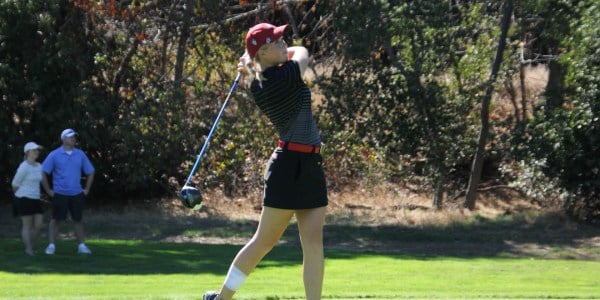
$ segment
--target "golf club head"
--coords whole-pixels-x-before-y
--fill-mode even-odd
[[[202,206],[202,196],[200,192],[197,188],[191,186],[185,185],[181,190],[179,194],[179,198],[185,206],[194,210],[199,210]]]

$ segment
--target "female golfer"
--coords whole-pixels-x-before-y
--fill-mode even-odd
[[[245,40],[247,55],[241,56],[238,71],[246,73],[249,68],[254,76],[251,85],[251,91],[257,105],[267,116],[278,132],[279,141],[266,166],[263,206],[258,228],[250,241],[238,252],[229,269],[220,292],[207,292],[202,299],[209,300],[229,300],[242,285],[248,276],[262,259],[277,243],[294,215],[297,221],[303,253],[303,277],[306,300],[321,299],[324,270],[323,237],[323,226],[328,202],[325,179],[320,152],[321,140],[311,109],[311,94],[302,77],[308,62],[308,51],[303,47],[288,47],[281,37],[288,25],[278,26],[262,23],[250,28]]]
[[[42,172],[41,165],[37,160],[39,153],[40,146],[34,142],[28,142],[24,147],[24,161],[20,164],[12,181],[12,186],[15,197],[15,205],[17,214],[21,216],[22,224],[21,236],[25,247],[25,253],[30,256],[34,255],[34,244],[43,224],[43,212],[40,197],[40,184],[42,180]]]

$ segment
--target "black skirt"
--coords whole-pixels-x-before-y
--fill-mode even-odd
[[[43,214],[43,210],[42,205],[40,199],[32,199],[24,197],[21,198],[15,197],[14,202],[14,216],[23,216],[39,214]]]
[[[267,164],[264,177],[265,182],[264,191],[263,205],[267,207],[286,209],[307,209],[327,206],[328,202],[325,176],[322,165],[322,155],[315,153],[305,153],[277,148],[271,156]]]

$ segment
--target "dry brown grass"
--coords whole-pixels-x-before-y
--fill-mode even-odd
[[[424,192],[418,192],[414,189],[390,183],[382,183],[376,186],[357,183],[352,187],[348,187],[336,192],[329,192],[329,201],[328,212],[333,222],[351,219],[356,226],[367,225],[372,226],[391,225],[414,226],[446,226],[453,223],[460,222],[476,214],[488,218],[530,210],[539,210],[540,206],[525,198],[517,191],[498,189],[480,193],[477,200],[476,210],[472,211],[462,208],[461,202],[463,198],[447,201],[442,210],[436,210],[432,205],[431,196]],[[199,216],[217,215],[234,220],[259,220],[261,204],[261,193],[235,198],[228,198],[218,191],[212,191],[204,194],[205,201],[203,209]],[[162,205],[179,207],[177,202],[167,202]],[[190,214],[191,212],[177,208],[176,213]]]
[[[510,117],[514,117],[515,112],[522,114],[523,107],[522,98],[522,90],[519,76],[517,73],[512,79],[512,84],[514,93],[515,103],[511,102],[511,94],[506,87],[500,88],[498,92],[494,94],[493,101],[493,106],[494,108],[490,115],[490,118],[495,121],[502,121]],[[536,66],[529,66],[524,68],[525,80],[525,108],[528,116],[531,116],[534,105],[538,104],[545,90],[548,78],[548,68],[544,65],[538,65]]]
[[[522,197],[518,192],[500,189],[478,194],[475,211],[470,211],[462,207],[462,197],[456,200],[448,199],[441,210],[437,210],[432,204],[432,200],[429,194],[389,183],[385,183],[372,188],[365,188],[349,189],[330,195],[330,212],[335,215],[344,215],[350,213],[363,224],[379,225],[430,226],[446,226],[454,223],[461,222],[475,214],[488,218],[492,218],[510,213],[516,213],[529,210],[539,209],[539,206]]]

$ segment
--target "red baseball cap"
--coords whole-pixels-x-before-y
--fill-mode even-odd
[[[262,45],[277,41],[284,33],[289,24],[277,26],[267,23],[260,23],[250,28],[246,36],[245,42],[247,51],[250,56],[254,57]]]

